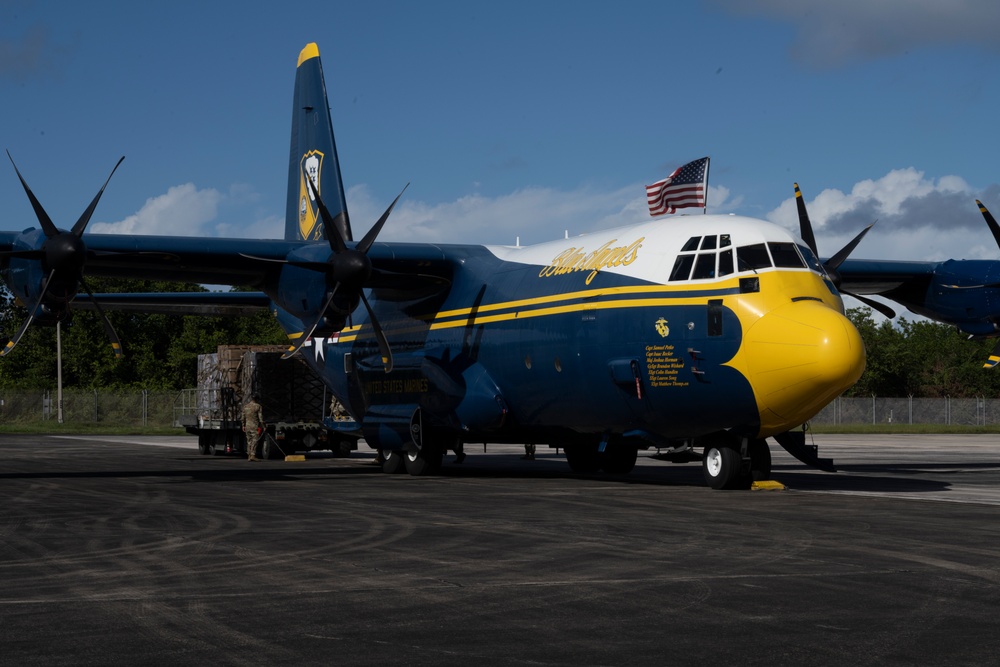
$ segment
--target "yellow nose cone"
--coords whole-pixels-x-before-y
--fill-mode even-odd
[[[841,313],[818,301],[803,300],[790,303],[766,314],[753,324],[744,337],[748,375],[756,397],[761,420],[760,438],[784,432],[809,420],[831,401],[853,385],[860,377],[865,367],[865,351],[861,337],[851,322]]]

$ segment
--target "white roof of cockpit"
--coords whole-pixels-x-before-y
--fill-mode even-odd
[[[729,234],[732,246],[736,247],[767,242],[802,242],[784,228],[763,220],[735,215],[692,215],[660,218],[636,225],[626,226],[529,246],[488,246],[489,251],[505,261],[544,266],[575,266],[582,270],[599,266],[600,271],[617,273],[654,282],[665,282],[677,255],[691,237]]]

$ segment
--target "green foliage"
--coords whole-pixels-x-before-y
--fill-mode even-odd
[[[113,311],[107,313],[123,344],[125,359],[116,361],[99,316],[96,312],[75,311],[69,324],[62,327],[63,386],[69,388],[176,390],[196,386],[196,362],[198,354],[214,352],[220,344],[278,344],[288,341],[276,322],[266,310],[248,317],[215,317],[151,314],[126,311]],[[56,382],[56,335],[54,327],[33,326],[25,335],[15,350],[0,363],[0,388],[35,389],[55,388]],[[206,291],[202,287],[190,284],[124,279],[93,278],[88,281],[94,292],[177,292]],[[0,324],[7,335],[11,335],[27,316],[26,309],[15,304],[6,290],[0,308]]]
[[[876,396],[953,397],[1000,396],[1000,373],[995,369],[984,369],[983,365],[996,344],[996,340],[973,341],[952,326],[928,321],[911,321],[900,317],[896,323],[886,320],[876,325],[868,308],[852,308],[846,313],[860,332],[865,344],[867,355],[866,370],[857,384],[847,392],[846,396]]]

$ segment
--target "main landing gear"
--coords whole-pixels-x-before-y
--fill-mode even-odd
[[[704,438],[703,474],[707,484],[714,489],[748,489],[754,481],[763,481],[770,478],[771,466],[771,456],[766,440],[762,439],[744,441],[728,433],[723,432],[710,435]]]

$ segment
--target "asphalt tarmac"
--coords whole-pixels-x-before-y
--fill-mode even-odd
[[[643,457],[631,476],[574,475],[556,452],[540,448],[537,461],[521,461],[521,448],[467,446],[468,459],[433,478],[381,474],[366,450],[349,457],[251,463],[239,458],[199,456],[193,438],[0,436],[0,665],[214,664],[463,665],[996,665],[1000,643],[1000,436],[815,436],[821,453],[839,464],[839,473],[812,472],[774,446],[774,476],[786,490],[713,492],[704,485],[699,464],[673,465]]]

